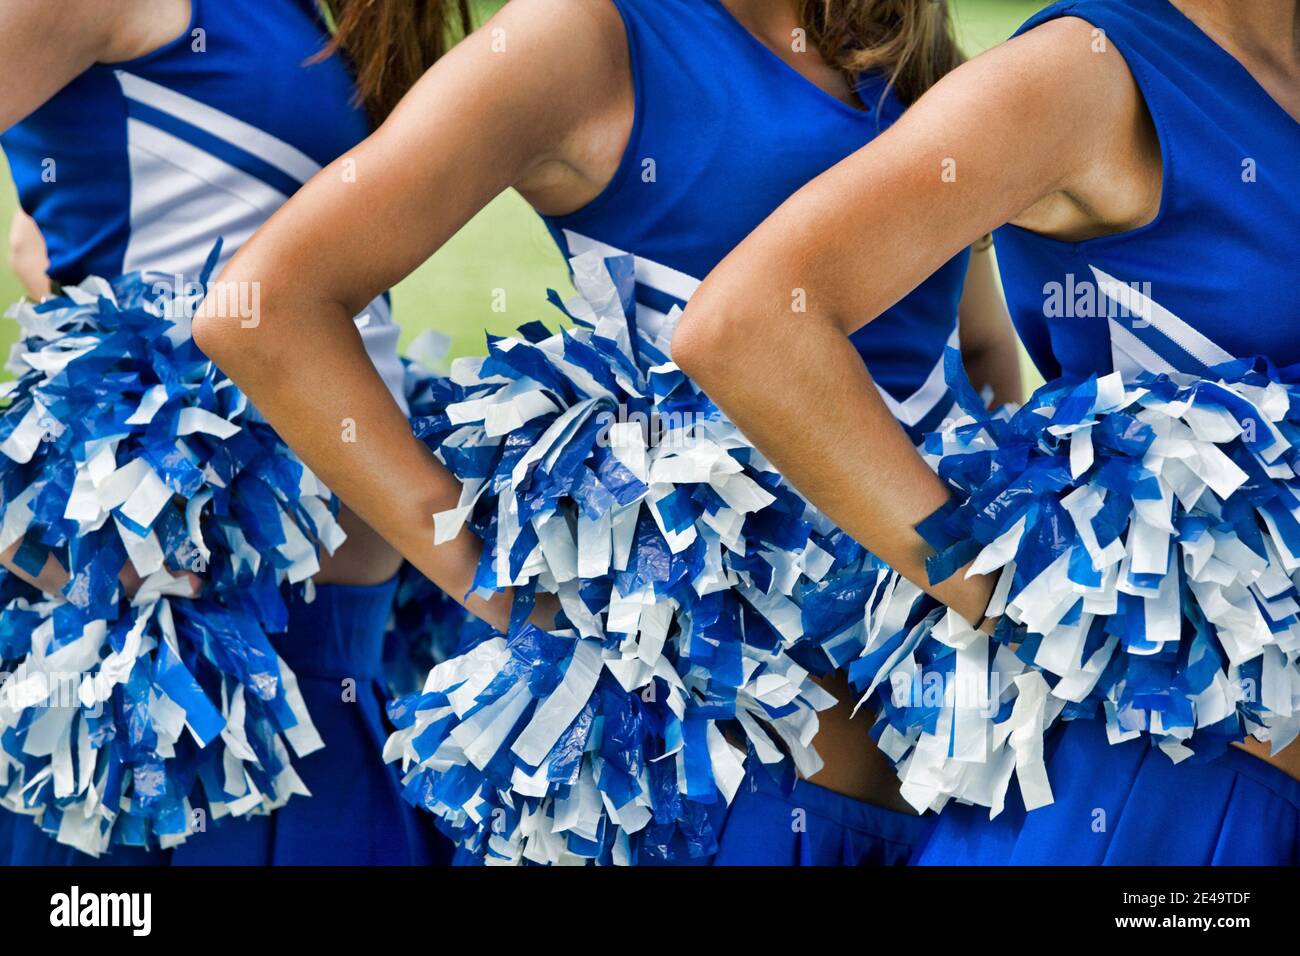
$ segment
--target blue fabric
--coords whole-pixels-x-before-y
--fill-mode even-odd
[[[914,816],[868,804],[804,781],[798,781],[789,795],[763,770],[748,774],[726,812],[717,836],[718,851],[710,857],[697,861],[679,860],[666,864],[653,860],[640,860],[641,865],[778,866],[906,866],[934,819]],[[461,848],[452,859],[455,866],[480,866],[483,859]]]
[[[232,864],[277,865],[424,865],[446,863],[451,847],[401,797],[398,768],[382,762],[382,748],[391,730],[383,713],[386,691],[382,681],[384,628],[396,588],[396,580],[375,587],[319,586],[312,604],[297,600],[290,604],[290,628],[275,646],[297,675],[307,705],[326,746],[296,763],[312,797],[296,798],[269,816],[215,822],[207,839],[191,840],[173,852],[172,865]],[[344,700],[344,681],[355,681],[355,701]]]
[[[382,709],[387,695],[382,681],[384,629],[396,586],[396,580],[372,587],[321,585],[312,603],[296,598],[290,602],[289,630],[273,639],[277,651],[296,673],[306,703],[326,746],[295,764],[312,797],[295,797],[271,815],[208,822],[209,831],[168,852],[121,848],[97,860],[60,845],[34,827],[17,820],[11,865],[426,865],[447,863],[451,845],[432,828],[432,821],[401,800],[398,770],[382,762],[382,745],[391,731]],[[355,692],[345,701],[345,681],[355,681]]]
[[[323,48],[326,36],[311,0],[191,0],[191,24],[175,40],[133,61],[91,66],[37,110],[0,136],[24,209],[36,220],[48,244],[51,278],[62,283],[80,282],[87,275],[115,276],[141,264],[124,262],[133,231],[149,227],[155,217],[166,217],[175,240],[150,238],[148,268],[172,268],[174,256],[192,247],[203,255],[219,233],[226,236],[229,255],[246,236],[234,208],[213,213],[211,190],[231,189],[224,179],[180,192],[170,203],[140,202],[141,195],[162,196],[168,191],[164,178],[179,180],[186,162],[183,153],[166,154],[150,165],[148,182],[136,182],[128,140],[148,128],[176,138],[179,149],[194,147],[226,161],[228,150],[248,147],[249,135],[209,127],[183,107],[191,122],[140,105],[127,96],[118,75],[128,73],[272,135],[317,165],[326,165],[368,135],[367,114],[353,103],[354,86],[347,67],[338,56],[310,66],[304,63]],[[262,163],[251,170],[255,180],[275,189],[282,199],[292,194],[305,178]],[[247,207],[249,201],[232,193],[230,205]],[[250,172],[250,162],[236,162],[235,167]]]
[[[118,846],[110,853],[95,857],[82,853],[57,842],[29,820],[15,817],[11,814],[4,814],[14,819],[11,844],[7,846],[0,845],[0,865],[16,866],[145,867],[165,866],[169,859],[169,852],[156,849],[151,850],[133,846]]]
[[[1138,283],[1146,295],[1236,358],[1264,354],[1280,367],[1300,361],[1300,339],[1291,320],[1300,315],[1300,285],[1295,282],[1300,196],[1293,183],[1300,149],[1300,126],[1239,63],[1166,0],[1078,0],[1054,4],[1025,23],[1020,33],[1061,16],[1079,17],[1104,31],[1107,44],[1125,58],[1153,118],[1163,157],[1163,199],[1155,221],[1134,230],[1080,242],[1060,242],[1008,224],[996,233],[997,252],[1010,310],[1022,340],[1046,379],[1110,372],[1113,321],[1174,368],[1200,373],[1180,342],[1132,315],[1106,316],[1085,301],[1096,290],[1095,268],[1125,284]],[[1049,283],[1072,308],[1063,314],[1048,297]]]
[[[127,162],[126,120],[121,91],[112,71],[105,67],[92,67],[23,121],[0,134],[0,146],[5,153],[22,208],[35,219],[46,241],[50,277],[63,284],[79,281],[92,270],[107,276],[119,275],[130,234],[130,171]],[[87,116],[98,118],[96,136],[74,133]]]
[[[909,815],[856,800],[805,781],[799,781],[787,796],[765,771],[748,774],[728,811],[718,839],[719,850],[708,863],[715,866],[898,866],[907,864],[915,848],[921,841],[932,819]]]
[[[1053,740],[1048,769],[1056,798],[1054,804],[1026,813],[1014,787],[1003,813],[990,822],[987,808],[951,805],[940,814],[928,842],[919,850],[915,863],[924,865],[1300,865],[1300,784],[1276,768],[1235,748],[1211,762],[1176,764],[1141,740],[1110,746],[1100,721],[1080,720],[1066,724]]]
[[[0,866],[10,860],[16,826],[21,822],[26,825],[25,821],[20,821],[16,815],[0,808]]]
[[[1076,243],[1055,241],[1011,225],[996,233],[999,264],[1013,319],[1036,364],[1048,379],[1140,370],[1205,374],[1208,357],[1263,356],[1280,367],[1300,360],[1293,319],[1300,314],[1300,289],[1294,280],[1300,201],[1291,181],[1300,147],[1300,127],[1243,67],[1166,0],[1078,0],[1054,4],[1028,21],[1019,33],[1061,16],[1079,17],[1103,31],[1107,51],[1122,54],[1150,110],[1163,155],[1163,197],[1154,222],[1124,233]],[[1109,747],[1100,720],[1075,720],[1052,737],[1049,769],[1056,803],[1028,814],[1011,800],[1003,814],[990,822],[987,809],[949,805],[919,859],[924,864],[967,863],[1296,863],[1299,826],[1296,782],[1253,756],[1234,750],[1212,763],[1174,763],[1141,740]],[[1135,316],[1096,296],[1103,275],[1135,288],[1156,305]]]
[[[584,251],[566,230],[701,280],[743,239],[799,188],[875,138],[903,113],[901,103],[878,75],[864,75],[859,86],[860,110],[836,99],[788,66],[735,19],[718,0],[615,0],[627,32],[636,102],[634,124],[620,167],[603,193],[579,212],[545,219],[566,257]],[[933,371],[954,328],[969,256],[965,251],[852,338],[877,381],[900,400],[914,393]],[[638,274],[637,303],[662,314],[681,302],[688,283],[660,283]]]

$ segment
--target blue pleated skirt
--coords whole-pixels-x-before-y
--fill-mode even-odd
[[[930,820],[865,803],[801,780],[788,795],[764,772],[749,773],[729,808],[719,836],[719,850],[708,863],[715,866],[906,866],[930,824]]]
[[[1009,793],[1006,810],[991,822],[986,808],[952,805],[943,811],[915,862],[920,865],[1290,865],[1300,864],[1300,782],[1258,759],[1234,748],[1213,761],[1177,764],[1141,739],[1110,746],[1101,721],[1075,720],[1063,726],[1052,741],[1048,766],[1056,802],[1026,814],[1017,792]]]
[[[7,864],[12,858],[12,849],[15,827],[20,822],[17,815],[0,808],[0,865]]]
[[[303,698],[326,747],[294,763],[312,797],[295,796],[273,814],[208,821],[208,830],[170,851],[117,847],[98,861],[56,842],[21,818],[14,823],[11,862],[20,865],[442,865],[450,859],[452,847],[421,814],[401,799],[398,770],[382,761],[382,748],[390,730],[384,714],[383,652],[384,632],[396,585],[395,581],[371,587],[322,584],[311,604],[295,597],[290,603],[288,632],[271,638],[277,650],[297,676]]]
[[[764,771],[748,774],[725,814],[718,833],[719,850],[712,856],[702,860],[642,861],[643,865],[705,866],[906,866],[930,824],[930,820],[868,804],[804,781],[797,782],[789,795]],[[463,850],[458,850],[452,863],[457,866],[481,865],[483,860]]]

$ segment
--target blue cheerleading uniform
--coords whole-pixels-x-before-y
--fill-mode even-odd
[[[0,135],[22,206],[42,230],[49,255],[49,277],[60,284],[139,271],[196,278],[217,237],[223,240],[219,269],[302,184],[369,134],[366,112],[350,103],[356,89],[338,57],[311,66],[303,65],[326,42],[313,4],[306,0],[228,4],[191,0],[191,22],[184,34],[137,60],[92,66],[26,118]],[[385,296],[369,304],[360,331],[368,353],[400,406],[404,404],[401,367],[395,352],[399,334]]]
[[[369,134],[365,111],[351,104],[355,86],[339,58],[308,66],[304,62],[322,49],[325,38],[311,0],[223,3],[192,0],[191,26],[175,40],[133,61],[92,66],[30,115],[0,135],[23,209],[38,223],[47,244],[51,280],[67,285],[93,275],[108,277],[138,271],[196,278],[218,237],[224,242],[217,270],[302,184]],[[385,296],[368,306],[360,330],[366,349],[398,402],[403,405],[402,370],[396,352],[398,333]]]
[[[674,307],[683,307],[705,275],[796,190],[879,135],[902,114],[903,104],[879,75],[864,75],[856,86],[861,110],[838,100],[782,62],[716,0],[613,0],[626,27],[636,111],[629,140],[614,178],[595,200],[572,214],[543,218],[566,258],[589,253],[635,257],[635,317],[641,329],[659,331]],[[715,864],[838,865],[906,862],[908,847],[922,829],[922,820],[846,798],[804,781],[787,794],[760,769],[749,776],[729,806],[719,802]],[[970,255],[963,251],[852,339],[895,417],[916,436],[937,425],[954,407],[943,373],[943,347],[957,342],[957,311]],[[808,814],[807,832],[791,829],[791,812],[802,808]]]
[[[657,329],[674,306],[683,306],[703,279],[755,228],[798,189],[879,135],[901,115],[905,107],[879,74],[862,75],[856,88],[861,110],[840,101],[798,73],[758,40],[719,2],[614,0],[626,28],[635,99],[633,129],[614,178],[597,198],[573,214],[543,218],[566,258],[595,250],[607,255],[627,253],[637,257],[636,318],[641,327]],[[943,346],[957,342],[957,311],[970,254],[963,251],[851,338],[899,422],[918,436],[938,425],[954,405],[942,372]]]
[[[900,866],[908,864],[916,847],[922,843],[931,821],[926,818],[888,811],[801,780],[788,790],[762,770],[747,774],[730,806],[719,810],[722,819],[715,852],[697,860],[674,860],[674,865],[741,866]],[[454,866],[478,866],[483,860],[461,848],[453,858]],[[656,861],[642,859],[640,863],[653,865]]]
[[[0,137],[24,207],[47,240],[51,279],[67,287],[93,275],[111,277],[137,272],[194,282],[206,266],[219,268],[306,180],[369,134],[347,66],[337,56],[308,66],[327,38],[312,0],[192,0],[190,26],[177,39],[134,61],[94,65]],[[262,622],[282,663],[297,674],[292,690],[305,704],[325,747],[295,761],[302,794],[267,815],[206,820],[203,833],[169,850],[131,835],[98,863],[417,864],[443,861],[444,843],[399,797],[398,775],[380,758],[384,737],[382,647],[396,583],[372,587],[317,586],[311,603],[284,585],[287,621]],[[405,408],[404,377],[387,295],[374,300],[356,323],[368,353],[398,404]],[[0,864],[92,863],[96,861],[17,819],[5,823],[12,842],[0,845]],[[262,502],[234,503],[238,516],[278,525],[281,519]],[[208,794],[224,792],[221,768],[198,769]],[[3,741],[11,760],[29,760],[18,742]],[[190,360],[189,344],[177,341],[177,354]],[[219,239],[220,259],[207,261]],[[184,687],[173,684],[174,697],[183,698]]]
[[[1293,275],[1300,258],[1300,199],[1291,183],[1300,151],[1300,126],[1240,64],[1166,0],[1082,0],[1055,4],[1025,23],[1021,33],[1057,17],[1076,16],[1099,28],[1128,65],[1154,121],[1163,160],[1163,197],[1154,221],[1131,231],[1080,242],[1060,242],[1008,224],[995,237],[1012,319],[1044,375],[1078,381],[1104,374],[1181,373],[1200,376],[1235,359],[1262,356],[1278,367],[1300,362],[1300,340],[1295,333],[1300,297]],[[1021,791],[1012,787],[1003,813],[990,821],[986,807],[948,806],[917,858],[920,864],[1290,864],[1300,863],[1300,783],[1263,761],[1214,740],[1191,747],[1196,755],[1176,764],[1143,737],[1112,744],[1102,719],[1079,714],[1047,738],[1046,771],[1055,802],[1026,812]],[[1188,716],[1170,712],[1170,724],[1187,723]],[[1235,729],[1235,713],[1227,712],[1223,724]]]
[[[1012,793],[1002,814],[991,820],[987,808],[953,804],[943,811],[915,862],[921,865],[1171,865],[1300,866],[1300,783],[1252,755],[1230,748],[1214,760],[1177,764],[1143,740],[1111,745],[1101,721],[1080,719],[1064,725],[1049,741],[1048,765],[1056,798],[1053,804],[1026,812],[1018,793]]]
[[[1028,20],[1019,33],[1061,16],[1079,17],[1099,28],[1128,65],[1152,117],[1162,153],[1163,193],[1155,220],[1134,230],[1078,242],[1062,242],[1013,225],[1002,226],[994,236],[1011,317],[1035,364],[1047,378],[1134,371],[1199,373],[1234,358],[1264,355],[1280,367],[1300,362],[1300,341],[1287,321],[1255,322],[1243,319],[1243,312],[1286,319],[1300,314],[1295,278],[1300,200],[1291,182],[1300,154],[1300,126],[1234,58],[1166,0],[1090,0],[1055,4]]]
[[[309,604],[298,595],[290,602],[289,631],[275,639],[276,648],[297,674],[308,708],[327,746],[296,764],[312,796],[269,814],[214,825],[211,839],[191,840],[172,851],[171,865],[231,865],[289,861],[299,865],[327,865],[344,861],[357,865],[429,864],[446,862],[446,855],[429,851],[425,821],[400,800],[400,784],[395,773],[376,771],[387,733],[383,711],[387,698],[383,665],[383,624],[392,608],[395,580],[379,587],[333,586],[319,588],[316,600]]]
[[[887,811],[801,780],[789,792],[762,770],[748,774],[727,812],[718,837],[719,850],[707,861],[713,866],[902,866],[909,862],[916,847],[922,842],[931,822],[928,818]]]
[[[309,712],[327,747],[296,762],[298,770],[311,793],[270,814],[210,822],[207,838],[193,838],[171,850],[148,850],[130,845],[118,847],[97,859],[57,843],[13,813],[0,815],[0,836],[10,839],[0,847],[13,846],[9,858],[0,849],[0,865],[146,866],[249,865],[432,865],[447,863],[451,847],[400,799],[400,780],[377,762],[388,732],[385,719],[384,624],[392,608],[396,579],[376,587],[333,585],[318,587],[315,600],[307,603],[300,594],[290,597],[288,631],[275,637],[276,649],[297,675]]]

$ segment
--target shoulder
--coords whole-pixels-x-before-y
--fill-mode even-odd
[[[478,45],[478,57],[498,56],[509,83],[520,83],[519,96],[506,112],[528,127],[536,154],[528,172],[515,185],[537,208],[563,212],[581,206],[592,197],[591,183],[605,183],[620,160],[631,129],[634,106],[628,33],[619,9],[612,0],[512,0],[471,37]]]
[[[131,7],[130,3],[105,5],[94,0],[5,0],[0,5],[0,33],[7,42],[45,46],[54,55],[78,53],[92,58],[111,49],[114,38],[128,16],[122,9]]]
[[[1110,88],[1119,91],[1133,88],[1132,75],[1124,59],[1103,28],[1080,16],[1068,15],[1046,21],[1007,42],[1008,48],[1017,50],[1041,69],[1057,68],[1063,78],[1056,82],[1071,81],[1085,84],[1087,89]]]
[[[1077,17],[1064,16],[1044,22],[969,60],[943,78],[908,111],[917,121],[924,117],[941,132],[995,138],[1006,149],[1032,149],[1037,157],[1084,165],[1120,146],[1145,108],[1134,79],[1121,55],[1091,23]]]
[[[566,55],[580,58],[593,50],[597,52],[625,43],[625,30],[618,8],[612,0],[510,0],[475,33],[498,40],[498,48],[508,49],[510,41],[516,40],[524,44],[557,44]]]
[[[111,57],[127,3],[104,4],[88,0],[0,0],[0,82],[6,93],[0,100],[0,131],[20,121],[94,64]]]
[[[1017,224],[1058,237],[1104,233],[1142,221],[1159,199],[1159,151],[1143,97],[1126,61],[1101,28],[1077,16],[1064,16],[1046,21],[969,61],[940,82],[928,96],[948,104],[936,107],[935,125],[965,129],[971,137],[995,145],[1010,177],[1033,182],[1037,188],[1024,195],[1029,205],[1009,211]]]
[[[485,85],[483,96],[529,106],[543,101],[558,119],[568,108],[599,103],[611,84],[627,71],[626,37],[619,12],[611,0],[511,0],[449,53],[433,72],[467,66]]]
[[[432,72],[450,68],[451,64],[467,64],[482,85],[480,100],[501,110],[501,117],[526,120],[530,128],[545,128],[564,136],[580,125],[621,106],[630,73],[626,33],[618,9],[611,0],[512,0],[452,51]]]
[[[1018,100],[1029,106],[1045,109],[1076,108],[1089,112],[1103,113],[1118,100],[1132,98],[1136,90],[1133,78],[1125,62],[1100,28],[1079,17],[1063,16],[1042,23],[972,59],[949,76],[958,84],[977,85],[988,95],[1003,100]]]
[[[190,23],[193,0],[115,0],[111,3],[94,0],[4,0],[0,5],[0,31],[15,42],[43,45],[50,55],[64,60],[79,59],[88,63],[123,61],[149,53],[180,35]]]

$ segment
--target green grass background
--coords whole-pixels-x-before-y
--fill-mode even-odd
[[[394,290],[395,318],[403,328],[403,347],[422,330],[433,328],[452,339],[451,355],[483,353],[485,332],[506,334],[523,322],[535,318],[553,321],[558,313],[544,301],[547,288],[556,288],[567,294],[570,288],[564,264],[541,221],[513,190],[496,199],[432,257]],[[1039,0],[951,0],[959,39],[967,53],[977,53],[1007,37],[1026,18],[1045,4]],[[0,226],[6,239],[16,200],[7,167],[0,155]],[[23,294],[4,257],[0,257],[0,303],[9,304]],[[14,322],[0,321],[0,356],[5,355],[18,330]],[[480,22],[502,3],[480,0],[475,4]],[[505,289],[508,312],[493,312],[495,289]]]

